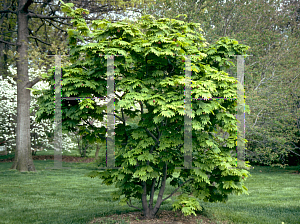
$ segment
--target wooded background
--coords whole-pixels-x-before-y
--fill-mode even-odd
[[[178,18],[185,21],[200,23],[202,27],[204,36],[209,43],[213,43],[221,37],[235,38],[240,43],[250,46],[249,54],[254,55],[245,59],[245,86],[246,104],[250,105],[251,115],[246,114],[246,129],[245,138],[249,141],[246,145],[246,158],[253,163],[264,165],[279,164],[296,165],[300,163],[300,118],[299,67],[300,2],[296,0],[285,1],[265,0],[229,0],[225,1],[185,0],[159,0],[154,3],[138,1],[128,1],[124,7],[117,0],[115,5],[110,1],[101,1],[64,1],[65,3],[72,2],[75,6],[90,10],[90,15],[84,17],[88,20],[108,18],[112,21],[118,21],[125,17],[130,9],[137,16],[150,14],[158,18],[174,18],[179,14],[184,14],[188,16]],[[31,87],[42,80],[38,73],[28,72],[28,68],[45,71],[54,65],[54,57],[46,56],[57,54],[59,48],[61,54],[68,55],[67,42],[68,34],[66,29],[71,27],[70,19],[60,12],[60,1],[42,0],[38,1],[28,0],[3,0],[0,6],[0,70],[1,77],[13,86],[17,86],[17,80],[21,80],[19,86],[18,94],[23,94],[18,105],[30,105],[29,90],[24,89],[24,86]],[[1,113],[0,143],[4,135],[16,136],[17,128],[6,130],[4,126],[16,127],[18,122],[17,113],[9,114]],[[22,119],[28,121],[24,130],[28,129],[30,122],[29,113],[24,113],[20,106],[16,106]],[[13,137],[11,140],[7,139],[16,151],[20,150],[16,141],[21,141]],[[236,73],[236,68],[228,71],[233,77]],[[10,67],[17,69],[17,74],[10,73]],[[67,57],[62,57],[62,65],[67,64]],[[30,143],[30,135],[28,131],[23,132],[23,136],[28,136]],[[2,94],[0,104],[3,108],[4,97]],[[34,136],[33,126],[30,126],[31,135]],[[24,18],[28,18],[28,23],[25,22]],[[134,8],[129,4],[134,2]],[[17,59],[21,59],[18,65]]]

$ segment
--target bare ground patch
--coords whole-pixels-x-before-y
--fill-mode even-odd
[[[90,222],[88,223],[90,224],[111,223],[120,224],[125,222],[121,222],[121,220],[126,221],[127,224],[161,224],[201,224],[199,223],[206,224],[229,224],[229,222],[216,222],[204,216],[200,215],[194,216],[195,215],[186,216],[186,217],[179,211],[173,212],[175,211],[168,211],[162,210],[164,211],[159,211],[156,218],[154,219],[145,219],[142,213],[143,212],[131,212],[123,214],[116,214],[104,217],[98,218],[96,218]]]

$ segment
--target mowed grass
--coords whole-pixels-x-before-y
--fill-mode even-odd
[[[112,186],[102,185],[102,180],[96,178],[94,179],[83,176],[95,168],[92,164],[80,163],[63,163],[63,167],[70,167],[70,169],[51,170],[46,167],[53,167],[53,161],[33,161],[38,172],[30,173],[32,172],[20,173],[17,171],[9,169],[12,163],[0,163],[0,223],[23,223],[88,223],[96,217],[101,217],[116,214],[125,213],[138,210],[125,206],[120,206],[117,202],[113,202],[111,198],[110,193],[117,189]],[[249,190],[249,195],[233,195],[229,197],[229,201],[225,204],[221,203],[209,203],[201,202],[208,217],[214,220],[224,221],[226,220],[232,223],[242,223],[273,224],[278,223],[293,224],[300,223],[300,175],[291,173],[297,167],[287,167],[286,169],[273,167],[264,167],[257,166],[250,171],[252,176],[248,178],[246,185]],[[161,207],[161,210],[171,210],[172,199],[167,199]],[[174,188],[168,185],[164,197],[170,194]],[[133,200],[133,205],[141,207],[140,200]]]

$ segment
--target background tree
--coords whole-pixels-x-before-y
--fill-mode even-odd
[[[0,136],[6,140],[7,150],[14,153],[16,145],[16,118],[17,116],[16,111],[17,103],[16,99],[17,93],[17,89],[12,77],[8,76],[5,80],[0,76],[0,94],[3,98],[0,102]],[[37,123],[35,121],[35,114],[38,108],[36,101],[37,96],[31,95],[30,118],[31,140],[31,149],[41,148],[48,149],[53,149],[52,143],[53,139],[54,132],[52,123],[48,121]],[[69,150],[72,146],[72,141],[68,135],[64,134],[64,140],[62,144],[63,150]],[[31,79],[36,77],[41,72],[34,72],[33,69],[29,69],[29,75]],[[47,83],[39,82],[36,86],[37,89],[47,88]],[[15,74],[16,70],[9,67],[10,73]]]
[[[300,156],[299,145],[300,121],[299,106],[299,49],[299,18],[299,4],[294,1],[279,1],[249,0],[237,1],[231,0],[227,1],[208,1],[210,2],[185,0],[186,1],[159,1],[149,9],[143,11],[141,15],[149,13],[157,18],[184,12],[188,17],[180,17],[181,20],[201,23],[201,27],[204,31],[203,35],[210,44],[222,37],[227,36],[251,47],[249,53],[254,57],[247,57],[245,65],[245,89],[248,96],[246,100],[252,110],[251,115],[246,115],[246,137],[248,141],[246,155],[248,160],[264,165],[277,165],[294,164],[293,160]],[[232,67],[226,71],[235,77],[236,68]]]
[[[193,118],[193,142],[193,166],[198,169],[174,169],[183,165],[184,100],[184,88],[185,84],[184,71],[185,61],[183,55],[199,55],[191,58],[192,76],[192,98],[237,97],[236,80],[222,70],[231,65],[232,55],[245,54],[248,47],[228,38],[222,38],[215,44],[223,47],[222,51],[213,46],[207,46],[204,37],[193,28],[200,29],[198,24],[166,19],[156,20],[148,14],[135,23],[111,23],[106,20],[95,20],[90,28],[80,16],[73,20],[75,28],[69,30],[70,57],[71,65],[63,68],[62,97],[107,97],[107,77],[106,58],[98,55],[121,54],[125,57],[115,57],[115,90],[125,92],[120,95],[116,93],[115,105],[116,117],[119,121],[115,128],[115,166],[124,168],[117,170],[108,168],[105,172],[92,172],[91,177],[99,176],[108,185],[114,184],[119,190],[113,193],[113,198],[134,208],[139,208],[131,204],[131,197],[142,200],[142,210],[146,218],[152,218],[157,214],[162,202],[169,198],[183,185],[187,184],[192,187],[193,198],[182,194],[174,204],[174,210],[179,208],[186,214],[195,214],[193,210],[200,210],[201,208],[196,198],[207,201],[226,201],[231,193],[247,193],[247,188],[243,185],[249,172],[244,169],[250,167],[244,163],[242,167],[237,167],[231,153],[236,137],[236,119],[233,115],[236,111],[236,103],[230,100],[194,101],[191,117]],[[105,141],[106,127],[97,127],[90,123],[89,119],[101,121],[108,112],[104,112],[105,106],[99,106],[91,98],[69,105],[67,100],[62,101],[62,125],[71,132],[83,121],[84,128],[91,131],[82,130],[90,142]],[[36,122],[46,119],[53,119],[54,113],[53,99],[54,95],[54,68],[48,72],[48,79],[51,89],[33,92],[44,95],[38,101],[40,108]],[[170,177],[172,186],[179,186],[170,196],[163,198],[166,182]],[[73,4],[64,4],[62,10],[70,16],[74,15]],[[230,133],[226,140],[214,135],[219,128]],[[79,41],[83,36],[92,37],[94,41],[83,46]],[[133,118],[140,117],[139,123],[127,123],[124,114]],[[137,102],[140,108],[132,111]],[[159,190],[156,202],[153,195]],[[179,180],[185,180],[180,186]]]
[[[5,79],[8,75],[8,69],[9,63],[8,56],[6,53],[7,51],[13,49],[15,52],[15,46],[7,43],[11,42],[17,38],[16,33],[17,35],[16,26],[16,14],[10,13],[0,13],[1,18],[0,19],[0,39],[3,41],[0,41],[0,75]],[[10,8],[14,11],[15,9],[16,11],[14,1],[3,0],[1,3],[0,8],[0,12],[6,11]]]
[[[28,75],[28,66],[29,58],[32,58],[31,68],[43,68],[47,70],[52,63],[53,66],[53,59],[47,58],[45,54],[56,54],[59,46],[62,54],[67,54],[65,52],[67,32],[64,26],[71,25],[67,22],[73,17],[66,17],[60,16],[57,9],[61,4],[57,1],[40,1],[36,2],[33,0],[20,0],[16,1],[4,1],[0,8],[1,18],[0,24],[1,26],[1,33],[4,39],[0,38],[0,42],[3,43],[0,47],[8,50],[0,55],[4,65],[4,70],[7,71],[7,64],[9,60],[16,59],[17,75],[14,79],[17,83],[17,121],[16,147],[15,159],[11,168],[21,171],[35,171],[35,169],[31,155],[30,142],[30,90],[28,90],[43,78],[41,76],[31,81]],[[109,1],[103,4],[99,8],[99,1],[72,1],[79,6],[89,6],[91,13],[94,17],[99,18],[99,14],[106,13],[110,11],[122,11],[129,5],[121,1],[117,1],[115,6]],[[6,47],[11,44],[16,47],[16,52]],[[13,34],[16,30],[17,37],[15,40]],[[86,20],[91,20],[96,19],[87,17]],[[137,4],[140,1],[130,1]],[[13,13],[16,16],[8,16]],[[50,39],[48,33],[52,34]],[[30,40],[34,42],[31,46]]]

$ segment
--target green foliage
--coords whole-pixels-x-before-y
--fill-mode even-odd
[[[99,55],[124,55],[114,57],[115,75],[115,91],[122,91],[122,95],[116,94],[115,103],[116,118],[120,121],[115,127],[115,166],[123,169],[108,169],[103,172],[92,172],[91,177],[100,177],[106,185],[114,185],[119,189],[112,194],[114,200],[120,200],[121,204],[126,204],[132,198],[141,199],[143,194],[150,195],[151,187],[156,179],[155,190],[162,188],[163,178],[174,180],[178,178],[185,180],[190,179],[189,185],[193,186],[193,193],[196,198],[206,201],[214,202],[221,201],[225,202],[230,194],[248,193],[244,184],[249,172],[242,168],[236,167],[230,151],[235,147],[236,135],[236,102],[232,100],[194,100],[192,106],[193,130],[193,150],[195,155],[192,164],[195,169],[177,171],[175,167],[183,167],[184,119],[185,55],[191,55],[192,81],[192,98],[237,98],[237,81],[220,68],[224,64],[230,67],[230,62],[226,63],[226,56],[244,54],[248,47],[224,37],[212,47],[208,47],[200,33],[194,31],[200,24],[183,22],[178,20],[165,18],[156,20],[150,15],[143,16],[136,24],[122,22],[112,23],[106,20],[92,21],[91,29],[79,15],[72,20],[75,29],[69,29],[70,60],[73,64],[62,68],[62,97],[103,97],[107,95],[107,58]],[[86,121],[91,118],[103,122],[106,106],[87,100],[79,102],[62,100],[62,119],[65,130],[72,131],[84,120],[83,127],[78,134],[84,133],[90,142],[100,141],[105,142],[106,126],[97,127]],[[53,99],[54,95],[54,68],[49,70],[48,81],[53,86],[48,90],[43,90],[43,94],[39,101],[40,109],[37,120],[53,119],[54,113]],[[186,215],[198,207],[191,197],[187,202],[180,201],[188,206],[182,210]],[[225,140],[215,135],[217,127],[229,133],[229,138]],[[87,44],[81,44],[79,40],[83,40],[83,36],[89,36],[94,41]],[[66,14],[73,15],[77,13],[70,7],[64,6]],[[124,116],[141,119],[128,123]],[[178,181],[171,181],[172,186],[178,185]],[[161,200],[157,201],[156,208],[160,207]],[[222,147],[221,140],[228,145]],[[136,103],[140,105],[139,109],[135,108]],[[209,64],[215,60],[219,63]],[[209,52],[213,48],[217,49],[213,52]],[[146,192],[142,189],[146,185]]]
[[[175,211],[179,209],[183,212],[184,216],[187,216],[193,214],[196,216],[195,210],[196,211],[202,211],[202,208],[196,198],[192,197],[190,197],[186,194],[180,194],[182,195],[178,196],[178,200],[177,200],[172,204],[173,208],[173,211]]]
[[[282,8],[280,1],[248,1],[244,0],[240,1],[231,0],[223,1],[207,1],[181,0],[170,1],[158,0],[154,6],[149,7],[141,14],[151,14],[157,19],[165,17],[172,18],[176,15],[182,13],[187,13],[181,20],[187,21],[200,22],[206,39],[210,43],[216,43],[220,37],[229,36],[234,39],[238,39],[240,43],[247,43],[251,48],[248,54],[253,55],[245,60],[245,89],[248,97],[247,102],[252,109],[252,114],[246,117],[246,137],[248,141],[246,159],[249,159],[252,163],[264,165],[296,165],[299,160],[299,147],[298,140],[300,111],[295,109],[299,103],[299,73],[300,69],[298,65],[300,60],[299,47],[299,31],[293,23],[296,8],[291,3]],[[220,44],[211,44],[216,45],[207,52],[213,53],[222,48]],[[216,56],[214,60],[207,61],[213,66],[218,66],[220,58]],[[226,71],[231,74],[236,74],[236,67]],[[246,27],[244,21],[248,21]]]

